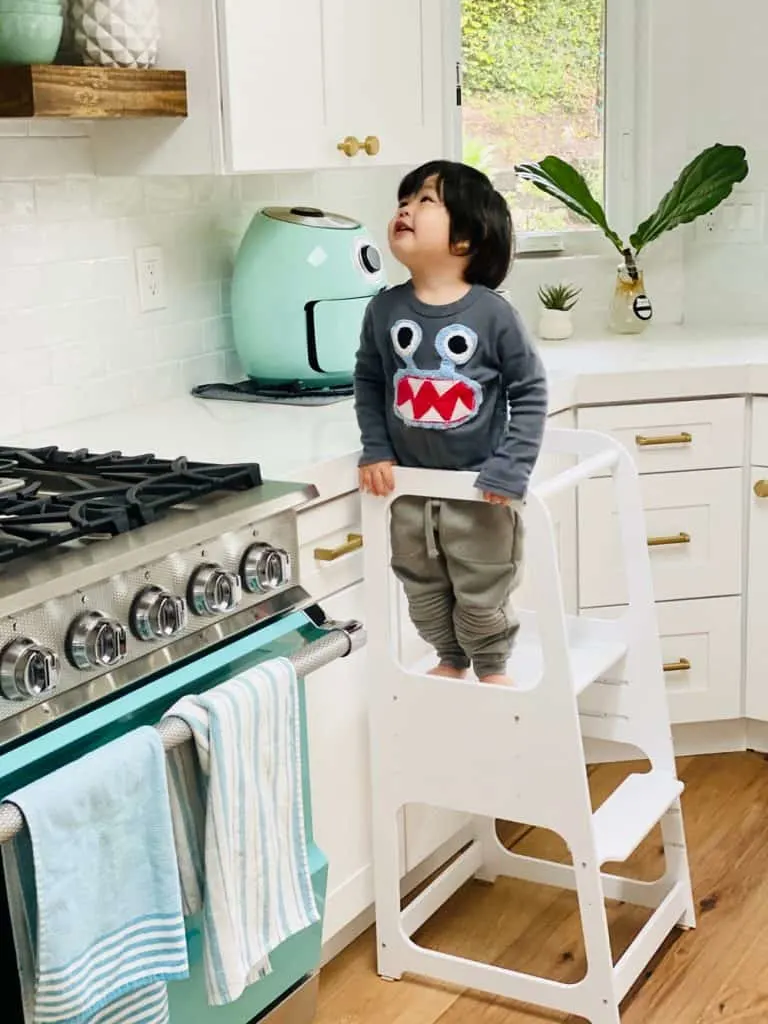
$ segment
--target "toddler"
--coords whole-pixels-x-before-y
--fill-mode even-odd
[[[391,521],[392,569],[404,586],[411,618],[418,632],[436,651],[438,662],[432,674],[464,679],[471,664],[478,679],[488,683],[510,683],[505,671],[518,625],[508,611],[508,601],[522,567],[522,528],[519,512],[541,445],[548,403],[544,370],[516,311],[496,291],[509,271],[514,235],[508,205],[483,173],[460,163],[433,161],[409,173],[400,184],[398,209],[388,228],[391,253],[410,272],[410,281],[376,295],[366,311],[355,369],[355,406],[362,442],[359,476],[361,490],[384,497],[394,489],[393,465],[442,470],[475,471],[484,502],[437,500],[403,496],[393,503]]]

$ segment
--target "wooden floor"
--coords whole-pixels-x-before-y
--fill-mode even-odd
[[[699,921],[696,930],[675,934],[622,1005],[622,1024],[768,1024],[768,758],[755,754],[731,754],[679,760],[679,772],[686,785],[683,803]],[[470,881],[415,937],[422,945],[572,982],[583,976],[585,963],[574,894],[503,879],[492,886]],[[553,1021],[575,1024],[583,1018],[538,1010],[409,978],[397,983],[382,982],[375,973],[374,935],[371,930],[323,970],[317,1024],[511,1024],[543,1024]],[[507,825],[501,831],[506,843],[519,852],[568,860],[563,844],[551,834]],[[619,904],[609,905],[614,956],[618,957],[645,921],[647,912]],[[655,878],[663,862],[658,834],[648,839],[623,869],[636,877]],[[620,781],[627,769],[602,766],[591,773],[591,788],[596,804]]]

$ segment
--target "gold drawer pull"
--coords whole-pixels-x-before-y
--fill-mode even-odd
[[[647,541],[648,547],[661,546],[665,546],[690,543],[691,539],[690,535],[684,532],[682,532],[676,535],[672,536],[649,537]]]
[[[754,485],[753,491],[758,498],[768,498],[768,480],[758,480]]]
[[[355,533],[350,533],[347,537],[347,541],[335,548],[318,548],[314,550],[314,558],[319,561],[330,562],[334,561],[363,547],[363,535]]]
[[[353,136],[348,136],[337,145],[337,149],[348,157],[353,158],[362,150],[369,156],[376,156],[380,152],[381,146],[379,138],[375,136],[369,135],[362,142]]]
[[[668,435],[653,437],[649,437],[642,435],[637,435],[635,439],[637,447],[643,447],[682,444],[690,444],[693,440],[693,436],[686,431],[676,435]]]
[[[685,658],[681,658],[679,661],[670,663],[665,663],[663,667],[664,671],[669,673],[687,671],[691,669],[691,662]]]

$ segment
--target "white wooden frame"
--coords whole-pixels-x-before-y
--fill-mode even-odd
[[[604,131],[605,143],[605,204],[609,221],[624,238],[634,229],[637,216],[637,170],[640,160],[636,126],[641,116],[640,109],[646,101],[647,88],[641,88],[640,83],[647,82],[641,50],[644,23],[649,16],[642,0],[606,0],[606,31],[607,35],[605,81],[606,106]],[[455,100],[456,69],[461,67],[461,0],[444,0],[445,17],[443,35],[447,85],[445,123],[446,155],[460,161],[462,153],[462,113]],[[566,254],[577,255],[605,251],[602,232],[596,229],[590,231],[562,232]],[[525,253],[526,239],[539,233],[518,234],[518,252]]]

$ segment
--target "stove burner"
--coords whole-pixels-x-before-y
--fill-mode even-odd
[[[190,501],[218,492],[237,492],[260,486],[263,480],[258,464],[222,465],[190,462],[186,459],[162,460],[151,454],[127,456],[117,451],[102,454],[92,453],[85,449],[69,452],[53,447],[22,449],[0,446],[0,477],[4,485],[0,490],[0,564],[76,540],[88,540],[100,535],[109,537],[124,533],[157,520],[170,510]],[[11,480],[17,480],[17,486],[10,490]]]

